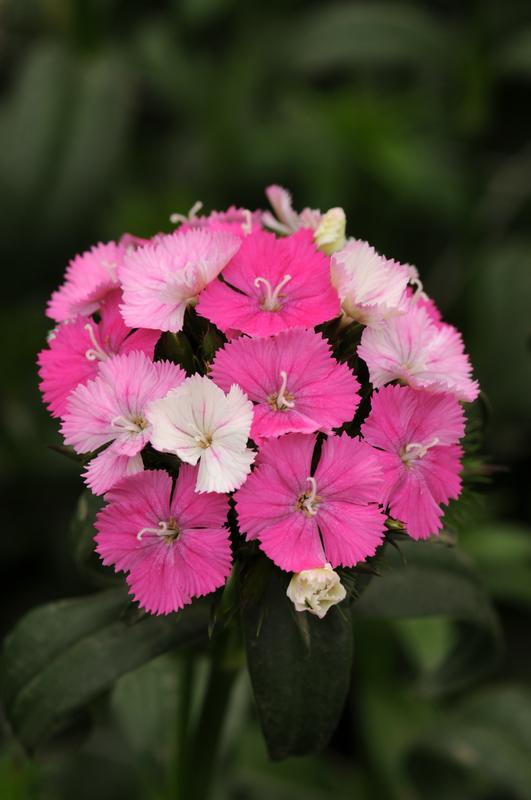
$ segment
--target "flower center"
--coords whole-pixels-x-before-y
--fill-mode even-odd
[[[138,541],[141,541],[144,536],[149,536],[162,538],[167,544],[170,544],[177,540],[181,532],[176,521],[172,516],[167,520],[159,521],[157,528],[145,527],[138,531],[137,536]]]
[[[202,449],[206,449],[210,447],[213,439],[212,434],[208,433],[202,433],[194,437],[198,445]]]
[[[404,446],[400,451],[400,457],[405,466],[409,468],[413,463],[415,461],[424,457],[430,449],[439,443],[439,437],[434,437],[429,443],[422,443],[412,442]]]
[[[114,417],[111,423],[113,427],[121,431],[133,434],[139,433],[145,430],[149,424],[147,420],[141,415],[138,414],[128,418],[121,416]]]
[[[289,409],[294,407],[294,396],[287,391],[287,373],[283,369],[280,373],[281,379],[281,384],[279,390],[268,397],[268,402],[273,410],[277,411]]]
[[[300,495],[296,504],[296,510],[300,511],[307,516],[312,517],[316,515],[322,498],[317,495],[317,486],[315,478],[309,476],[307,480],[310,485],[310,490]]]
[[[261,276],[257,277],[254,282],[255,287],[264,286],[264,293],[261,299],[261,309],[267,311],[278,311],[281,309],[282,305],[280,298],[285,295],[281,295],[281,289],[293,278],[287,273],[280,282],[273,288],[269,280]]]
[[[102,349],[96,338],[93,326],[91,323],[87,323],[84,327],[88,334],[93,347],[86,350],[85,357],[90,361],[96,361],[94,360],[104,361],[107,359],[109,354]]]

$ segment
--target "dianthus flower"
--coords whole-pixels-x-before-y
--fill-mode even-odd
[[[79,453],[91,452],[105,445],[110,446],[91,460],[85,473],[85,481],[95,494],[103,494],[124,476],[144,469],[140,452],[149,441],[152,431],[146,415],[146,408],[150,402],[164,396],[185,379],[185,372],[178,366],[167,361],[153,362],[142,352],[137,351],[124,355],[114,356],[101,364],[96,378],[85,385],[80,385],[69,395],[61,429],[67,445],[71,445]]]
[[[366,442],[377,448],[384,475],[383,504],[389,506],[391,515],[404,523],[410,536],[415,539],[423,539],[437,532],[442,526],[441,519],[443,512],[440,505],[458,497],[461,489],[460,479],[462,448],[456,444],[464,433],[464,412],[458,401],[450,395],[439,395],[398,386],[388,386],[373,394],[371,412],[361,429]]]
[[[246,446],[253,417],[253,405],[238,386],[233,385],[227,394],[206,376],[193,375],[161,399],[150,404],[148,418],[153,428],[151,439],[153,445],[158,451],[175,453],[182,461],[194,465],[199,462],[196,492],[228,492],[241,486],[249,472],[256,454]]]
[[[239,249],[240,239],[232,234],[199,229],[191,229],[157,237],[154,241],[127,254],[119,273],[123,287],[124,299],[121,309],[125,322],[132,327],[141,327],[176,332],[182,329],[185,309],[196,304],[199,294],[206,285],[216,277]]]
[[[75,318],[78,315],[88,315],[98,310],[102,301],[107,293],[118,286],[118,269],[122,263],[125,252],[125,246],[113,242],[97,244],[88,251],[76,256],[68,265],[65,276],[65,280],[61,287],[53,293],[47,308],[47,315],[57,322]]]
[[[451,325],[436,322],[426,308],[415,302],[413,297],[406,313],[385,321],[377,328],[365,328],[357,353],[367,364],[372,384],[376,389],[393,380],[399,380],[415,388],[427,389],[434,392],[449,393],[464,401],[473,401],[479,395],[479,386],[471,377],[472,369],[459,332]]]
[[[333,566],[352,566],[374,554],[384,535],[384,515],[376,504],[381,497],[383,474],[374,450],[366,444],[346,435],[330,437],[323,443],[319,461],[313,474],[311,469],[316,437],[299,434],[289,434],[278,439],[268,439],[261,449],[255,470],[235,496],[240,529],[250,539],[258,539],[262,550],[282,569],[295,572],[322,567],[328,562]]]
[[[265,191],[267,197],[276,215],[276,217],[269,211],[262,212],[262,220],[263,224],[272,230],[282,234],[290,234],[302,228],[309,228],[313,230],[317,229],[321,221],[321,212],[315,209],[305,208],[300,214],[294,211],[292,204],[292,198],[290,192],[284,188],[278,185],[270,185]]]
[[[388,259],[378,254],[376,250],[366,242],[359,240],[350,240],[343,248],[332,255],[331,262],[331,272],[332,282],[338,292],[344,314],[349,318],[368,326],[377,326],[381,321],[405,312],[408,306],[406,290],[410,276],[408,268],[393,260]]]
[[[302,230],[286,238],[278,239],[270,233],[259,230],[244,239],[238,252],[224,271],[222,281],[213,281],[200,296],[197,312],[215,323],[221,330],[236,329],[253,336],[265,336],[295,327],[312,327],[338,315],[340,311],[338,297],[330,282],[329,259],[315,249],[310,231]]]
[[[252,212],[248,209],[240,208],[233,206],[224,211],[214,211],[207,215],[198,215],[198,211],[202,208],[202,203],[198,202],[192,208],[187,216],[179,214],[172,214],[170,220],[175,223],[181,223],[180,232],[195,229],[205,229],[215,232],[228,232],[241,238],[262,227],[261,222],[261,213],[257,211]]]
[[[172,493],[172,478],[163,470],[147,471],[124,479],[106,495],[107,505],[98,513],[96,521],[96,549],[105,565],[114,565],[117,571],[127,571],[127,581],[133,596],[146,611],[156,614],[166,614],[177,611],[196,597],[208,594],[223,585],[230,572],[232,559],[228,531],[224,526],[228,510],[227,496],[215,494],[198,496],[194,491],[197,469],[182,464]]]
[[[266,338],[239,338],[217,351],[211,370],[211,377],[226,392],[233,383],[237,383],[255,404],[251,438],[258,443],[265,437],[276,436],[291,432],[312,433],[319,430],[328,433],[353,417],[359,402],[359,383],[347,365],[338,363],[331,355],[331,348],[321,335],[309,330],[294,329]]]
[[[101,304],[99,323],[90,317],[78,317],[74,320],[60,323],[50,336],[47,347],[38,354],[39,372],[41,378],[40,389],[53,417],[60,417],[65,412],[68,395],[78,384],[86,384],[89,379],[96,377],[100,364],[114,355],[139,350],[152,359],[157,340],[160,335],[158,331],[140,329],[133,331],[125,325],[119,311],[121,296],[120,290],[114,290],[107,295]]]

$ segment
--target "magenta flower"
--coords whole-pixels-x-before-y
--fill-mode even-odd
[[[383,474],[377,456],[370,446],[346,435],[329,437],[323,444],[319,462],[313,474],[310,467],[317,437],[298,434],[289,434],[278,439],[268,439],[261,448],[255,470],[235,496],[240,529],[251,539],[257,538],[263,551],[282,569],[295,572],[322,567],[329,562],[333,567],[354,565],[372,555],[383,539],[385,517],[376,504],[381,497]]]
[[[312,327],[338,315],[340,310],[338,297],[330,282],[329,259],[315,249],[311,231],[303,230],[279,240],[271,233],[258,231],[245,238],[238,252],[224,271],[222,281],[213,281],[201,295],[197,308],[198,313],[212,321],[222,330],[235,329],[253,336],[265,336],[296,327]]]
[[[459,332],[451,325],[437,322],[426,308],[415,302],[413,298],[406,314],[386,320],[377,328],[365,328],[357,353],[367,364],[373,386],[378,388],[393,380],[399,380],[413,387],[440,393],[449,393],[464,401],[474,401],[479,393],[478,383],[471,378],[472,369]]]
[[[107,505],[98,513],[96,521],[96,548],[105,565],[114,565],[116,570],[127,572],[127,582],[133,596],[146,611],[156,614],[166,614],[177,611],[197,597],[208,594],[223,585],[230,572],[232,559],[228,531],[224,526],[228,510],[227,496],[217,494],[195,495],[196,468],[182,465],[172,494],[172,478],[163,470],[147,471],[124,479],[106,495]]]
[[[182,329],[185,310],[189,306],[195,305],[199,294],[208,283],[214,279],[230,260],[240,246],[239,238],[231,234],[199,229],[177,231],[171,235],[159,236],[149,244],[127,253],[119,273],[123,285],[124,301],[121,310],[125,322],[132,327],[141,327],[176,332]]]
[[[388,386],[373,394],[371,413],[362,427],[362,434],[367,442],[378,449],[380,463],[384,471],[384,504],[389,506],[391,515],[404,523],[410,536],[415,539],[424,539],[440,530],[443,512],[440,505],[458,497],[461,489],[460,479],[462,448],[456,444],[464,434],[464,412],[458,401],[450,395],[439,395],[398,386]]]
[[[60,323],[50,336],[47,347],[38,354],[39,373],[41,378],[40,388],[45,402],[53,417],[60,417],[65,413],[67,397],[76,386],[96,377],[100,364],[114,355],[138,350],[144,352],[148,357],[153,358],[155,345],[160,334],[156,331],[142,329],[134,331],[126,327],[118,309],[122,292],[115,290],[108,294],[102,302],[100,310],[101,319],[99,323],[90,317],[79,317],[74,320]]]
[[[180,385],[186,377],[184,371],[177,365],[164,361],[153,363],[143,352],[135,351],[124,355],[115,356],[101,363],[97,377],[86,384],[78,386],[69,396],[61,428],[66,444],[73,446],[77,453],[88,453],[106,445],[110,446],[91,460],[85,473],[85,481],[95,494],[103,494],[125,475],[140,471],[143,467],[140,452],[150,439],[152,429],[146,415],[146,408],[151,401],[164,397],[171,389]]]
[[[353,417],[359,403],[359,384],[347,365],[337,363],[331,355],[331,348],[321,335],[309,330],[293,329],[271,337],[253,339],[242,337],[233,341],[217,352],[211,371],[212,380],[226,391],[236,382],[255,404],[253,421],[250,436],[259,444],[264,437],[277,436],[291,432],[312,433],[319,430],[328,433]]]
[[[109,242],[105,244],[100,243],[70,261],[65,274],[65,281],[60,288],[53,293],[47,308],[47,315],[58,322],[74,318],[79,315],[88,315],[98,310],[107,293],[118,286],[118,269],[122,263],[125,252],[125,246],[113,242]]]

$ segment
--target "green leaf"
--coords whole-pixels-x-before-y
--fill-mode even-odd
[[[501,646],[498,622],[488,597],[469,561],[457,548],[450,548],[441,543],[404,541],[399,545],[400,551],[386,547],[383,562],[387,567],[381,576],[374,578],[353,607],[353,614],[360,618],[399,619],[405,617],[447,616],[456,621],[459,635],[456,642],[450,637],[451,644],[442,663],[438,667],[422,676],[420,688],[427,692],[453,691],[490,672],[498,662]],[[413,641],[409,635],[408,644]]]
[[[13,730],[23,745],[30,750],[61,725],[67,717],[112,685],[116,679],[169,649],[195,641],[206,635],[209,615],[208,605],[196,602],[178,614],[165,617],[143,615],[129,605],[124,590],[109,591],[83,598],[55,602],[32,611],[21,620],[6,640],[1,664],[0,695]]]
[[[104,567],[95,550],[94,538],[95,534],[94,522],[96,514],[101,508],[103,504],[102,498],[94,495],[88,490],[81,494],[70,528],[72,548],[75,563],[80,572],[96,585],[103,587],[115,585],[123,580],[114,571]]]
[[[286,595],[286,588],[291,576],[270,565],[260,600],[244,603],[242,610],[243,627],[249,670],[260,722],[270,756],[274,759],[317,752],[326,745],[336,726],[344,704],[349,685],[352,656],[352,628],[348,606],[333,607],[322,621],[311,614],[296,612]],[[251,569],[242,579],[242,596],[246,597],[246,584],[253,584],[255,570]],[[262,559],[258,559],[258,566],[262,567]]]

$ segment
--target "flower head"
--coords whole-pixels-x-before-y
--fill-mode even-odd
[[[265,336],[295,327],[312,327],[336,316],[339,312],[338,298],[330,282],[328,258],[315,249],[310,231],[302,230],[283,239],[277,239],[273,234],[261,231],[253,233],[243,240],[240,249],[223,273],[223,281],[213,281],[201,295],[197,308],[198,313],[212,321],[223,330],[230,328],[239,330],[252,336]]]
[[[318,464],[313,474],[311,469],[316,437],[297,434],[289,434],[278,439],[267,440],[261,448],[256,468],[236,495],[236,506],[240,529],[251,539],[257,538],[263,551],[282,569],[295,572],[323,567],[328,561],[332,566],[351,566],[374,554],[384,535],[384,515],[376,504],[380,499],[383,476],[376,454],[368,445],[345,435],[329,437],[323,444]]]
[[[276,217],[269,211],[263,212],[262,217],[263,224],[270,229],[282,234],[290,234],[302,228],[309,228],[313,230],[317,229],[321,220],[321,212],[317,210],[306,208],[300,213],[295,212],[292,206],[292,200],[290,192],[283,187],[276,185],[272,185],[266,188],[266,195],[276,215]]]
[[[399,380],[415,388],[421,388],[440,393],[449,393],[464,401],[474,401],[479,393],[478,383],[471,378],[471,364],[465,352],[461,336],[453,326],[436,322],[426,308],[416,303],[412,299],[406,314],[387,320],[375,329],[365,328],[357,354],[367,363],[373,387],[378,388],[393,380]]]
[[[115,356],[101,363],[97,377],[86,384],[78,386],[69,396],[61,430],[65,438],[65,443],[73,446],[77,453],[91,452],[106,445],[111,445],[89,463],[85,477],[87,483],[96,494],[103,494],[122,477],[131,471],[130,459],[135,470],[143,468],[139,454],[150,438],[152,431],[146,415],[148,403],[165,395],[185,379],[185,372],[175,364],[163,361],[153,363],[143,352],[135,351],[128,354]]]
[[[53,293],[47,308],[47,315],[57,322],[72,319],[78,315],[88,315],[98,310],[103,299],[107,293],[118,286],[118,270],[122,263],[125,252],[125,246],[113,242],[104,243],[100,243],[70,261],[66,271],[65,280],[61,287]]]
[[[195,229],[206,229],[213,232],[223,232],[230,233],[241,238],[262,227],[261,222],[261,213],[257,211],[251,212],[250,210],[233,206],[224,211],[214,211],[205,216],[197,214],[203,204],[196,203],[188,217],[177,214],[172,215],[171,222],[181,222],[180,232]]]
[[[119,274],[123,285],[124,301],[121,310],[125,322],[132,327],[141,327],[176,332],[182,329],[185,310],[190,305],[195,305],[200,292],[217,276],[238,250],[240,242],[239,238],[231,234],[196,228],[158,237],[154,241],[127,254]]]
[[[270,337],[253,339],[240,337],[217,351],[211,370],[212,379],[226,391],[236,382],[255,404],[251,438],[259,444],[264,437],[275,436],[291,432],[312,433],[318,430],[328,433],[353,417],[359,402],[359,384],[347,365],[337,363],[331,355],[330,347],[321,335],[309,330],[293,329]]]
[[[114,565],[117,571],[127,571],[127,581],[133,596],[146,611],[156,614],[165,614],[177,611],[196,597],[208,594],[223,585],[230,572],[232,559],[228,531],[224,526],[228,510],[227,496],[209,494],[199,497],[194,491],[197,469],[182,464],[172,493],[172,479],[164,470],[146,471],[123,480],[106,495],[107,505],[98,513],[96,521],[96,548],[105,565]]]
[[[140,329],[134,332],[125,325],[119,311],[121,296],[120,290],[113,290],[101,302],[99,323],[91,317],[78,317],[72,321],[65,320],[54,330],[46,348],[39,353],[38,359],[41,381],[40,386],[44,400],[48,406],[53,417],[61,417],[65,411],[69,393],[80,384],[86,384],[89,379],[96,377],[100,364],[114,355],[139,350],[151,358],[160,332]]]
[[[459,496],[461,485],[460,477],[462,449],[456,444],[464,434],[464,412],[458,401],[450,395],[439,395],[398,386],[387,386],[373,395],[371,413],[362,427],[362,433],[366,442],[378,449],[378,456],[384,472],[383,505],[389,505],[392,516],[405,523],[409,535],[415,539],[426,538],[440,529],[443,512],[439,505]]]
[[[343,248],[332,255],[331,264],[332,283],[338,291],[344,315],[365,325],[374,326],[386,319],[405,312],[408,306],[406,290],[410,276],[409,269],[395,261],[387,259],[380,255],[366,242],[359,240],[351,240]]]
[[[294,604],[296,611],[301,612],[306,611],[323,619],[330,607],[342,601],[346,596],[346,590],[340,581],[340,577],[332,568],[330,564],[325,564],[322,568],[307,570],[294,574],[287,589],[287,596]]]
[[[151,442],[158,451],[175,453],[182,461],[194,465],[199,462],[196,490],[200,492],[228,492],[240,486],[248,474],[256,454],[246,446],[251,426],[253,414],[252,404],[238,386],[233,385],[227,395],[206,376],[193,375],[161,399],[151,404],[147,414],[153,429]]]

